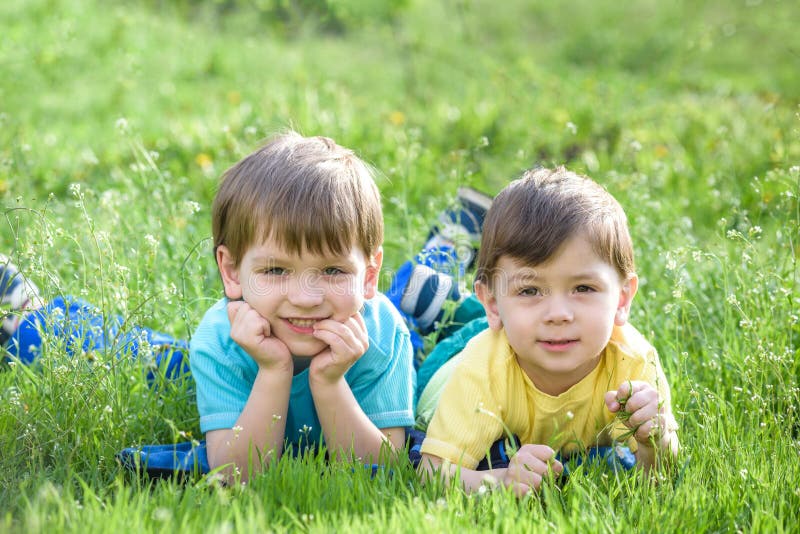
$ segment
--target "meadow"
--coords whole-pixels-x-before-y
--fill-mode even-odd
[[[800,523],[800,206],[800,49],[797,6],[786,0],[575,2],[461,0],[374,2],[362,0],[4,0],[0,5],[0,247],[51,297],[63,294],[82,297],[108,313],[188,339],[206,308],[222,294],[210,246],[210,205],[221,172],[271,134],[291,127],[307,135],[327,135],[356,151],[378,169],[386,222],[384,288],[394,267],[418,250],[436,213],[451,203],[460,184],[495,193],[529,166],[558,164],[591,176],[610,190],[627,210],[635,243],[640,285],[631,320],[655,344],[671,384],[683,445],[679,470],[653,483],[633,474],[578,467],[568,480],[521,501],[502,491],[467,497],[456,488],[420,484],[407,463],[391,464],[374,476],[356,466],[325,463],[317,456],[285,460],[244,486],[224,487],[215,478],[145,481],[122,470],[113,455],[125,446],[200,439],[194,396],[186,382],[146,381],[147,361],[119,360],[104,353],[69,357],[55,340],[46,344],[37,367],[5,363],[0,370],[0,532],[252,532],[581,531],[798,532]]]

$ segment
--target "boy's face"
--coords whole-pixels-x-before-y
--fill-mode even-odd
[[[238,267],[234,267],[228,250],[223,246],[218,248],[217,257],[227,297],[231,299],[241,298],[269,322],[272,335],[284,343],[294,356],[313,356],[328,348],[326,344],[312,335],[314,323],[326,319],[342,322],[359,312],[365,300],[375,295],[382,254],[382,249],[370,261],[357,245],[342,255],[305,253],[301,255],[287,252],[270,239],[260,245],[253,245],[247,249]]]
[[[477,294],[486,309],[490,327],[495,330],[504,329],[521,367],[541,391],[553,395],[560,394],[589,374],[597,364],[599,355],[610,339],[614,325],[625,325],[638,282],[635,275],[622,281],[615,268],[598,257],[587,240],[581,235],[568,239],[548,261],[535,267],[526,266],[506,256],[499,258],[491,289],[486,284],[476,283]]]

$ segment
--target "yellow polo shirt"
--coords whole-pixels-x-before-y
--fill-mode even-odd
[[[565,454],[595,446],[608,446],[627,430],[620,422],[612,423],[615,416],[605,407],[604,394],[627,380],[646,381],[655,387],[666,404],[670,404],[670,390],[655,350],[633,326],[614,327],[611,339],[593,371],[564,393],[555,397],[539,391],[521,368],[503,330],[496,332],[488,329],[475,336],[459,356],[460,360],[444,388],[420,452],[436,456],[473,470],[493,443],[506,435],[503,424],[525,444],[544,444]],[[634,451],[637,443],[631,437],[627,444]]]

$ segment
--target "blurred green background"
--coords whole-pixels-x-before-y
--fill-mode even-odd
[[[582,485],[566,493],[566,512],[537,511],[555,525],[612,531],[620,518],[675,530],[700,509],[709,513],[690,527],[701,530],[793,528],[800,504],[797,492],[800,394],[797,246],[800,216],[800,53],[798,5],[784,0],[693,1],[514,1],[219,0],[6,0],[0,4],[0,200],[4,209],[0,245],[49,295],[76,294],[129,321],[188,337],[206,308],[222,294],[210,249],[210,204],[221,172],[274,133],[291,127],[307,135],[326,135],[355,150],[378,169],[386,220],[384,288],[394,267],[418,250],[436,213],[451,203],[460,184],[494,193],[529,166],[562,164],[602,182],[625,206],[631,222],[641,283],[632,320],[655,344],[672,383],[690,469],[682,486],[613,501],[609,518],[596,511],[580,521],[567,512],[581,508],[606,510]],[[55,346],[39,375],[12,368],[0,374],[0,475],[7,526],[22,527],[36,513],[43,481],[111,496],[119,472],[112,455],[124,445],[198,437],[192,393],[177,387],[153,396],[133,362],[107,362],[107,373],[67,358]],[[64,504],[54,516],[85,513]],[[277,525],[294,524],[278,513]]]

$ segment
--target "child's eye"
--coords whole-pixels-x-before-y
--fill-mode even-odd
[[[328,276],[343,274],[346,272],[340,268],[336,267],[327,267],[322,270],[322,274]]]
[[[594,290],[595,289],[590,286],[586,285],[580,285],[576,287],[575,291],[579,293],[584,293],[593,292]]]
[[[534,287],[528,287],[520,289],[519,294],[521,296],[537,296],[541,294],[538,288]]]
[[[263,274],[275,276],[280,276],[288,273],[287,269],[280,267],[268,267],[261,270],[260,272]]]

